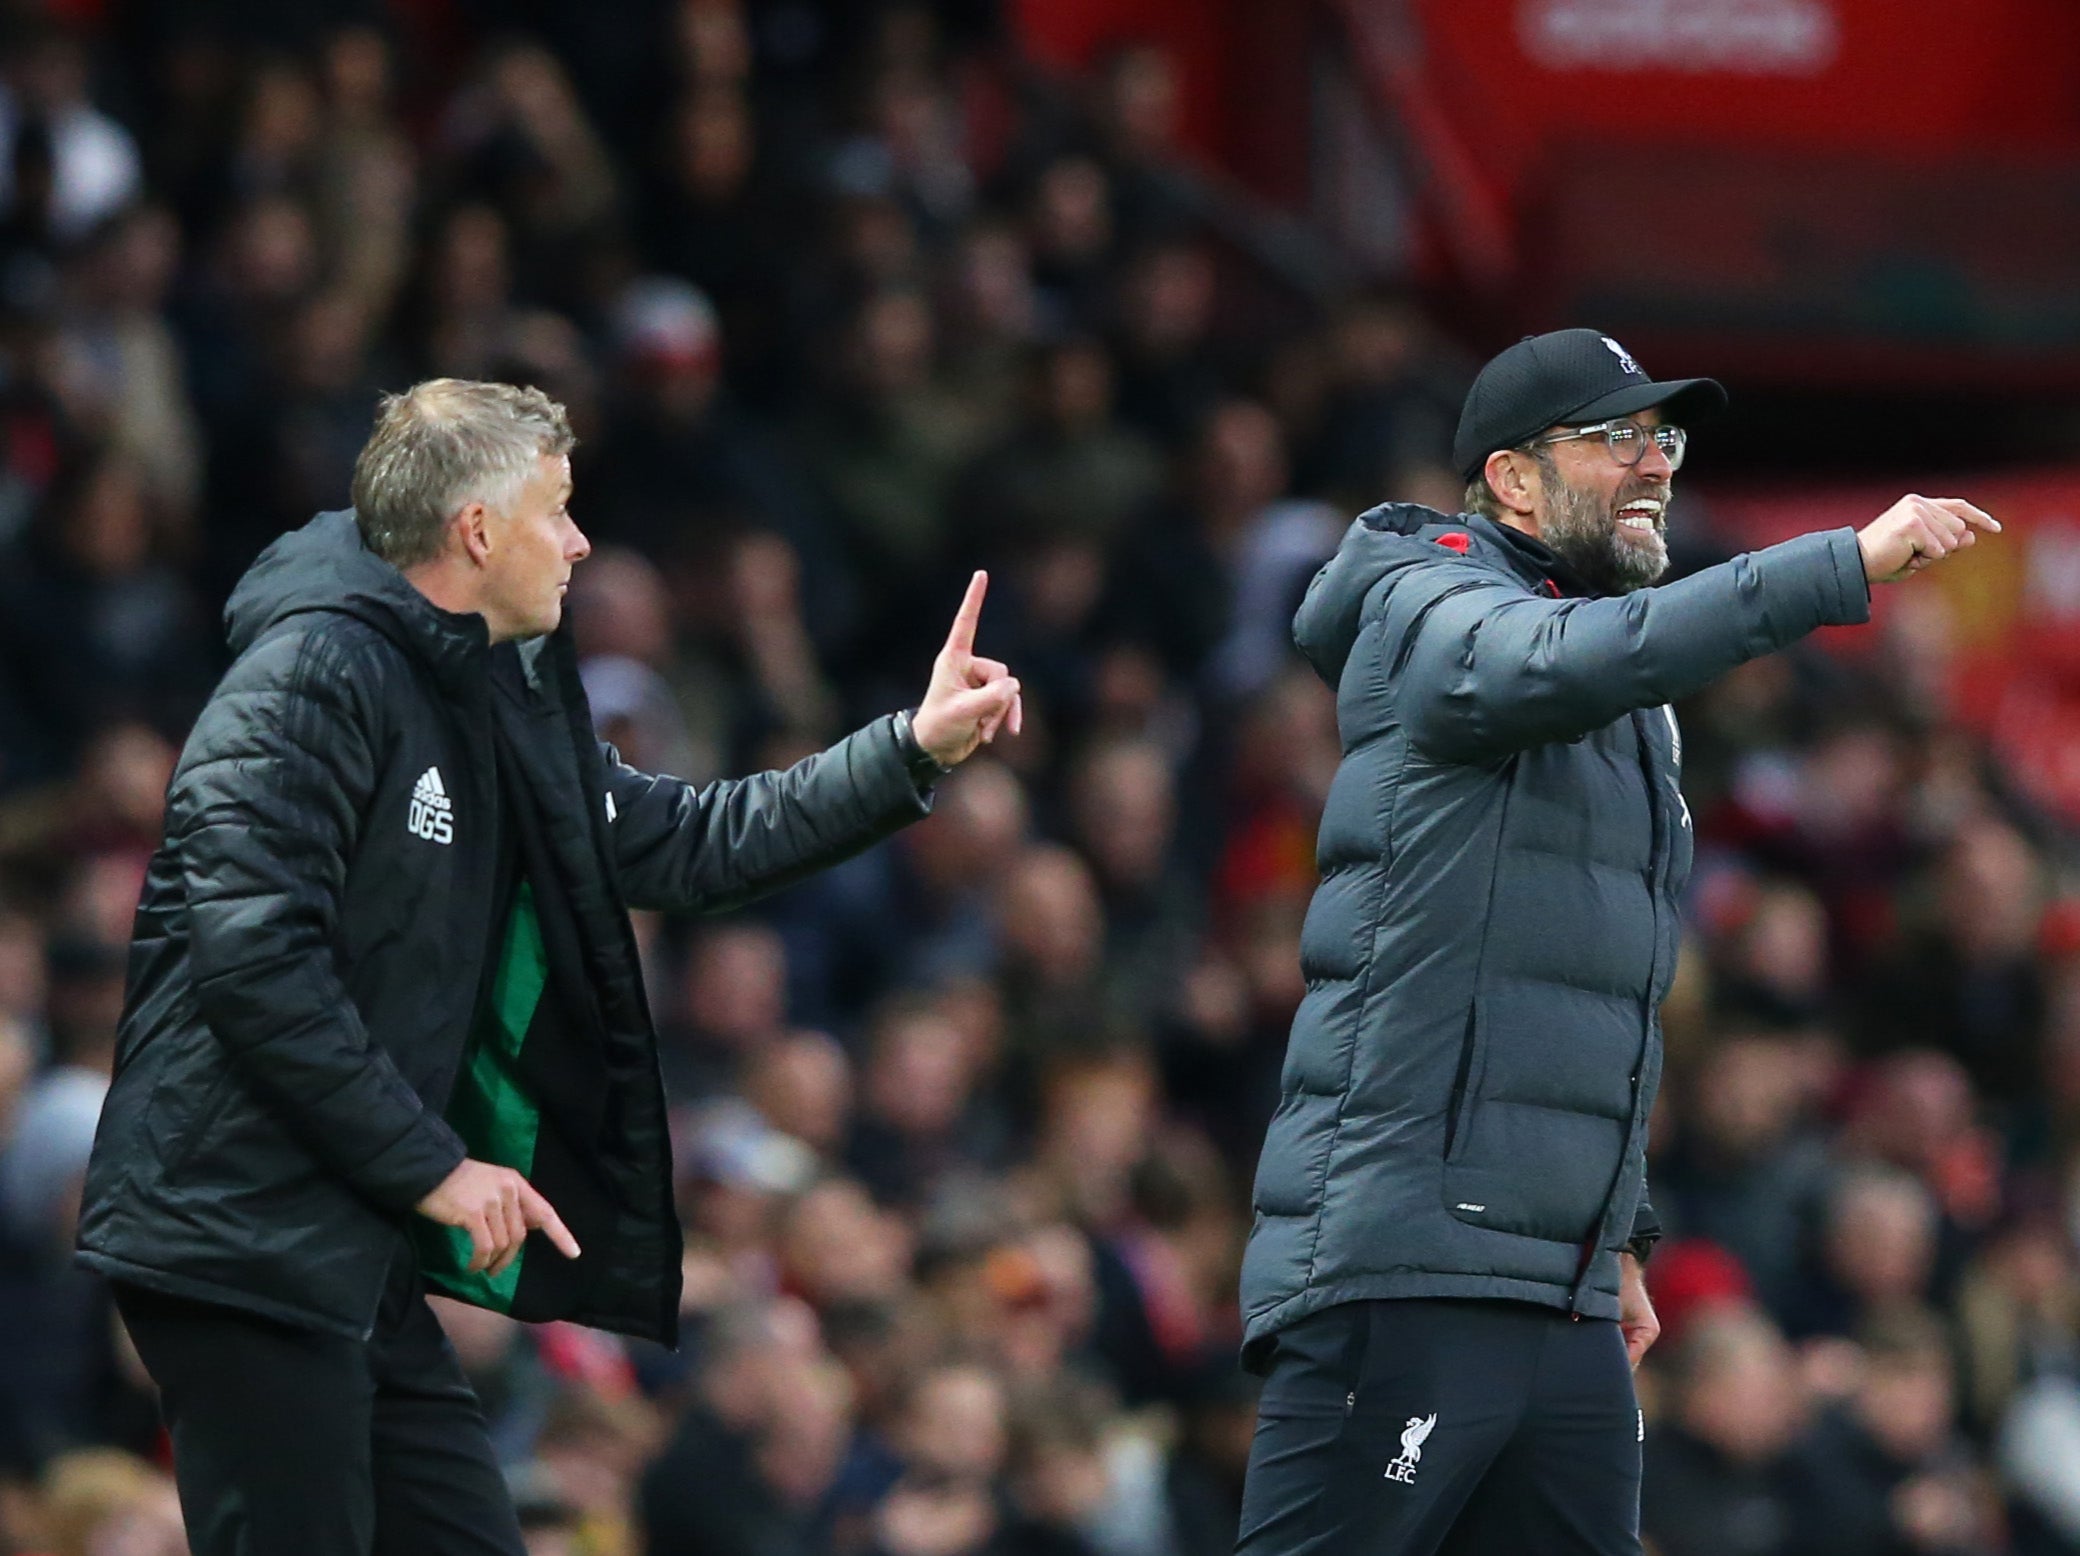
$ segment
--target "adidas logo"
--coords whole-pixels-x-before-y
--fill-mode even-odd
[[[453,838],[452,801],[447,794],[437,766],[430,766],[415,783],[408,816],[408,831],[414,836],[443,845],[451,844]]]

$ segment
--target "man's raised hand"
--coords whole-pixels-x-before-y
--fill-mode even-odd
[[[1867,579],[1874,584],[1900,581],[1958,550],[1974,544],[1977,532],[1998,533],[2002,526],[1986,512],[1959,498],[1927,498],[1908,494],[1857,533]]]
[[[979,745],[993,741],[1001,728],[1014,735],[1023,727],[1020,685],[1002,662],[976,656],[972,648],[988,581],[986,572],[974,573],[944,646],[935,659],[929,686],[911,725],[918,743],[942,765],[950,767],[967,758]]]
[[[516,1170],[473,1159],[465,1159],[416,1208],[418,1213],[438,1223],[467,1230],[473,1243],[469,1271],[500,1275],[521,1252],[529,1230],[539,1228],[566,1258],[579,1258],[579,1245],[546,1199]]]

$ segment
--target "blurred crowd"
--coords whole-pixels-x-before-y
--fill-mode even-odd
[[[1255,1401],[1236,1364],[1235,1282],[1254,1153],[1276,1095],[1320,803],[1338,755],[1332,698],[1287,647],[1292,606],[1354,511],[1388,497],[1459,507],[1445,455],[1469,364],[1396,289],[1307,290],[1243,242],[1247,202],[1177,149],[1178,76],[1161,50],[1124,44],[1072,81],[1021,61],[987,2],[409,0],[9,5],[0,37],[0,1551],[163,1556],[183,1550],[150,1391],[94,1280],[67,1262],[78,1184],[111,1060],[130,918],[182,733],[224,663],[215,610],[263,543],[344,497],[378,391],[439,374],[536,382],[567,403],[580,436],[573,510],[596,544],[570,608],[599,730],[636,763],[702,780],[786,762],[915,697],[970,569],[992,570],[980,648],[1023,677],[1028,727],[946,781],[929,821],[738,918],[639,923],[664,1048],[686,1248],[685,1345],[676,1352],[441,1304],[542,1556],[1214,1556],[1231,1548]],[[1943,716],[1910,642],[1853,670],[1810,650],[1751,665],[1681,711],[1700,858],[1651,1178],[1670,1237],[1650,1270],[1668,1333],[1647,1367],[1647,1532],[1659,1556],[2080,1552],[2080,916],[2058,893],[2066,842]],[[1695,501],[1676,516],[1691,566],[1720,554]]]

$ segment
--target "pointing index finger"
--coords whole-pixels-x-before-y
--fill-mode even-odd
[[[580,1247],[550,1203],[529,1185],[524,1203],[527,1221],[542,1230],[552,1243],[566,1258],[575,1259],[580,1256]]]
[[[987,588],[988,574],[979,570],[974,573],[953,623],[946,645],[948,649],[963,654],[972,653],[976,629]]]
[[[1936,503],[1971,526],[1993,533],[2001,532],[2002,527],[1999,521],[1986,512],[1965,500],[1957,498],[1935,499]]]

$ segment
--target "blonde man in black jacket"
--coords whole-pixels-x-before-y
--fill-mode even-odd
[[[986,580],[976,575],[918,709],[882,719],[792,769],[702,788],[632,770],[596,741],[561,613],[569,578],[590,548],[569,510],[571,434],[562,408],[535,390],[438,379],[386,400],[354,474],[354,511],[323,515],[268,548],[237,589],[226,614],[236,660],[196,723],[177,770],[137,918],[116,1069],[86,1181],[79,1257],[104,1275],[161,1394],[195,1553],[522,1553],[522,1541],[473,1397],[423,1297],[429,1289],[533,1321],[567,1319],[668,1342],[676,1335],[681,1256],[657,1055],[627,908],[722,909],[840,860],[926,813],[933,780],[1021,717],[1018,682],[972,647]]]

